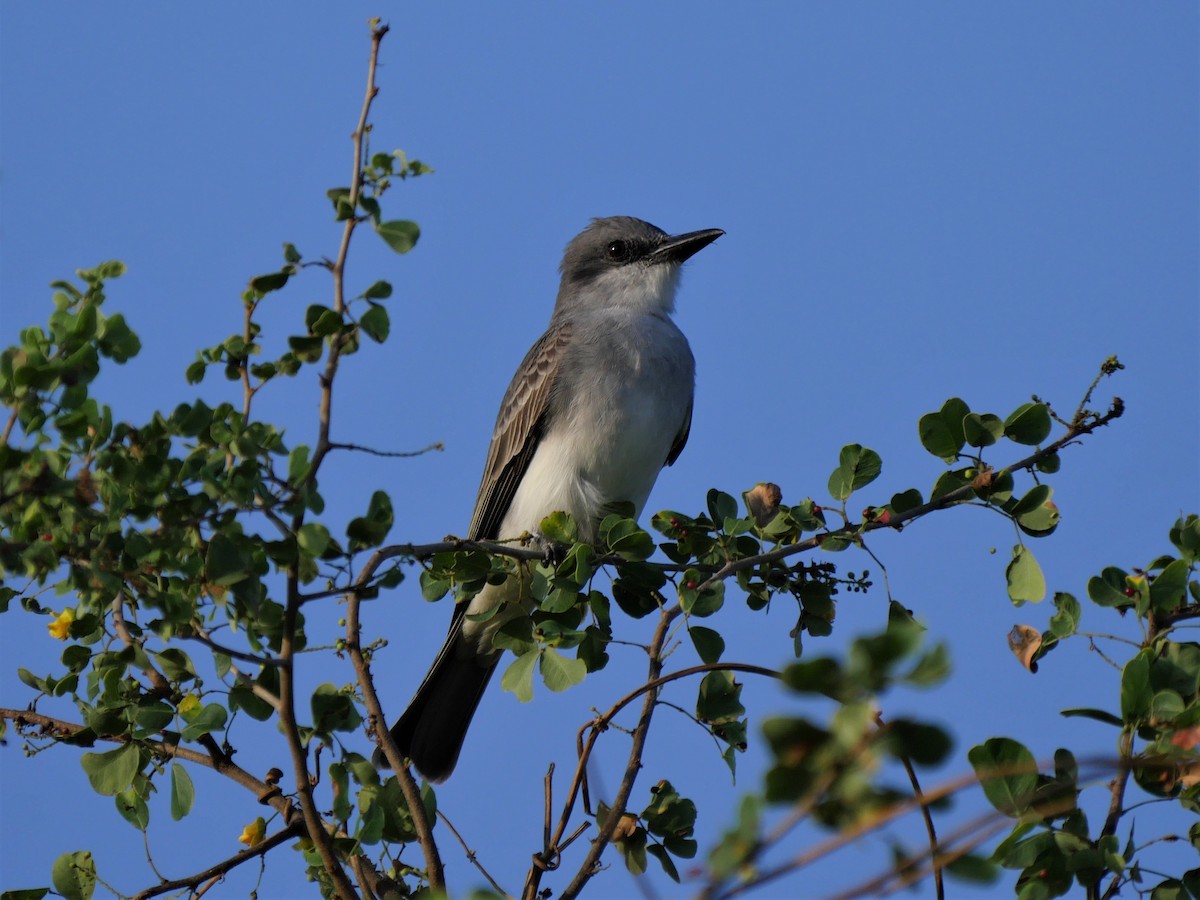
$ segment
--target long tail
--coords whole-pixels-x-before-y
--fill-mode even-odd
[[[484,691],[495,669],[499,654],[490,654],[486,657],[458,655],[454,645],[463,639],[453,632],[408,707],[390,731],[401,752],[425,778],[433,782],[443,782],[452,772],[458,759],[466,734]],[[377,767],[387,767],[381,751],[377,750],[373,758]]]

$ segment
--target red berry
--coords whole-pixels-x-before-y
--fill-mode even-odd
[[[1126,587],[1124,591],[1125,596],[1130,597],[1134,597],[1137,592],[1131,587]]]

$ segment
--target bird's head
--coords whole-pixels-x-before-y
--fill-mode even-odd
[[[567,245],[560,270],[562,276],[555,314],[581,309],[622,307],[649,312],[673,313],[681,264],[724,233],[721,229],[706,229],[672,236],[654,225],[634,217],[617,216],[596,219]]]

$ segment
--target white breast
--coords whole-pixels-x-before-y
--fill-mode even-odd
[[[693,377],[692,358],[682,333],[666,318],[621,312],[605,317],[602,329],[593,324],[588,330],[594,339],[573,348],[564,363],[564,396],[570,399],[556,415],[549,432],[544,436],[520,484],[500,530],[505,538],[536,530],[544,516],[559,509],[573,514],[587,540],[596,536],[589,531],[611,502],[629,501],[639,514],[682,426],[691,400]]]

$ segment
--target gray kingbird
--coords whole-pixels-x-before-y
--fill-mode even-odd
[[[562,262],[560,288],[548,329],[527,353],[501,402],[469,532],[471,540],[502,540],[537,532],[543,519],[555,510],[574,516],[581,541],[596,542],[598,523],[613,502],[628,501],[639,515],[662,466],[674,464],[688,439],[693,407],[694,361],[688,342],[672,319],[682,263],[725,232],[713,228],[673,236],[632,216],[596,219],[567,245]],[[525,586],[514,576],[501,585],[489,585],[468,602],[456,604],[448,636],[425,679],[391,733],[403,755],[430,781],[443,782],[454,769],[471,719],[502,652],[492,646],[492,636],[506,621],[528,613]],[[484,622],[466,618],[503,607]]]

